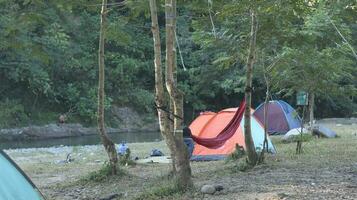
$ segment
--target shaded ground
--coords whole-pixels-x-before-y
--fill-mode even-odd
[[[168,199],[357,199],[357,125],[344,125],[340,126],[330,125],[339,134],[340,138],[330,139],[314,139],[303,144],[304,154],[295,156],[295,143],[285,144],[281,143],[279,137],[272,138],[279,154],[273,156],[268,156],[266,163],[246,172],[235,172],[234,167],[236,162],[219,161],[215,162],[193,162],[192,165],[194,182],[197,189],[183,194],[173,194],[163,198]],[[133,199],[144,193],[164,187],[169,183],[167,176],[170,164],[142,164],[131,167],[123,167],[128,175],[108,179],[102,182],[86,182],[81,180],[91,172],[98,170],[106,159],[106,155],[101,146],[85,146],[83,147],[68,147],[33,149],[8,150],[9,155],[23,168],[38,186],[48,199],[99,199],[114,194],[118,194],[118,199]],[[134,156],[144,157],[148,155],[152,148],[159,148],[167,154],[167,150],[163,142],[129,144]],[[203,195],[198,192],[200,187],[205,184],[220,184],[224,187],[224,191],[211,195]],[[65,159],[68,152],[75,159],[73,163],[62,164],[58,161]]]

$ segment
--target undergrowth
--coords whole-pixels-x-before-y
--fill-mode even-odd
[[[248,171],[248,170],[253,168],[255,166],[250,165],[247,161],[246,159],[241,159],[236,163],[238,164],[236,164],[231,167],[231,171],[234,173],[239,172],[244,172]]]
[[[285,143],[291,143],[300,141],[301,142],[307,142],[311,141],[314,137],[313,135],[309,134],[304,134],[300,135],[296,135],[292,136],[288,139],[287,140],[283,140],[280,142]]]
[[[119,165],[126,166],[134,166],[136,164],[134,160],[131,159],[131,152],[129,148],[125,151],[127,152],[123,155],[120,155],[119,158],[118,163],[119,161]]]
[[[178,197],[182,197],[183,194],[188,191],[194,190],[194,188],[185,189],[179,186],[179,185],[176,179],[170,175],[169,176],[165,176],[158,178],[159,184],[156,184],[153,186],[144,190],[145,191],[134,199],[139,200],[148,200],[165,199],[169,198],[170,199],[177,199]]]
[[[81,178],[81,181],[84,182],[102,182],[110,178],[115,177],[119,178],[125,176],[126,174],[126,172],[121,168],[117,167],[117,174],[115,175],[112,174],[112,169],[110,164],[108,163],[104,163],[102,167],[99,170],[91,172],[87,175]]]
[[[235,151],[229,155],[226,159],[226,162],[235,161],[236,161],[244,157],[245,155],[245,151],[243,147],[237,144],[236,143]]]
[[[174,184],[164,184],[166,185],[159,186],[147,191],[143,193],[135,199],[138,200],[153,200],[162,198],[170,196],[178,195],[184,193]]]

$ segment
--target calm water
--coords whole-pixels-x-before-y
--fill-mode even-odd
[[[39,140],[23,141],[14,141],[6,142],[0,141],[0,149],[19,148],[31,148],[48,147],[64,145],[67,146],[72,146],[89,145],[100,144],[100,139],[98,135],[93,135],[89,136],[73,137],[68,138],[54,139]],[[161,136],[159,132],[147,132],[143,133],[114,133],[109,135],[115,143],[119,143],[123,141],[130,143],[143,142],[151,142],[161,140]]]

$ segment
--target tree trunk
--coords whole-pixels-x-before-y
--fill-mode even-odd
[[[249,53],[247,61],[246,77],[245,94],[246,106],[244,116],[244,129],[245,141],[246,149],[248,156],[248,160],[249,164],[254,165],[258,162],[258,157],[255,149],[254,142],[252,138],[251,129],[251,115],[250,110],[251,106],[252,86],[252,79],[253,67],[255,60],[256,35],[257,31],[257,24],[255,12],[251,9],[251,25],[250,44]]]
[[[102,2],[101,17],[100,28],[99,49],[98,53],[99,59],[99,74],[98,97],[98,112],[97,110],[98,116],[98,125],[99,133],[101,140],[108,155],[112,169],[112,174],[116,174],[117,165],[118,159],[117,154],[114,143],[110,139],[106,133],[105,129],[104,114],[104,101],[105,97],[104,90],[105,70],[104,55],[105,33],[106,24],[107,4],[107,0],[103,0]]]
[[[161,44],[159,28],[158,24],[156,0],[150,0],[150,6],[152,25],[152,30],[154,45],[154,54],[155,58],[154,62],[155,70],[155,101],[158,108],[157,109],[159,121],[160,131],[167,145],[170,150],[173,163],[172,170],[174,174],[176,171],[175,164],[174,159],[175,161],[175,157],[172,153],[175,152],[175,139],[173,135],[170,130],[170,121],[168,120],[169,114],[160,108],[164,108],[166,104],[165,103],[165,99],[162,73],[161,50]]]
[[[269,148],[268,145],[268,139],[267,141],[268,136],[268,132],[269,122],[268,118],[269,106],[269,102],[270,88],[269,82],[267,77],[265,75],[266,85],[266,94],[264,106],[264,135],[263,152],[262,150],[263,154],[265,150],[267,153]]]
[[[166,87],[168,91],[171,101],[172,99],[174,110],[174,132],[173,132],[175,139],[175,150],[174,154],[175,156],[176,176],[178,183],[179,187],[183,189],[187,189],[193,185],[191,177],[191,171],[188,152],[183,141],[182,131],[183,127],[183,94],[177,87],[176,82],[174,77],[175,71],[174,72],[175,66],[175,53],[175,41],[176,13],[176,0],[165,0],[165,7],[166,29]]]
[[[267,150],[269,149],[267,137],[268,137],[268,129],[269,125],[268,114],[268,110],[269,106],[268,105],[269,101],[270,89],[269,81],[266,69],[264,66],[264,78],[266,85],[266,95],[264,103],[264,137],[263,148],[259,158],[259,162],[261,163],[264,162],[265,156],[264,158],[264,153],[269,151]]]
[[[309,97],[309,116],[310,124],[311,132],[313,127],[314,121],[314,104],[315,94],[312,92],[310,92]]]

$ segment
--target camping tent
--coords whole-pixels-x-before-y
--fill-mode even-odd
[[[199,115],[189,126],[193,135],[202,138],[213,138],[223,130],[233,117],[238,108],[229,108],[221,111],[217,113],[211,112],[204,112]],[[217,160],[222,159],[235,150],[236,144],[245,147],[243,126],[244,128],[244,117],[234,135],[225,142],[224,145],[216,149],[210,149],[201,145],[196,144],[193,152],[192,160]],[[252,116],[251,121],[252,134],[255,147],[262,149],[264,140],[264,130],[261,124]],[[275,149],[268,137],[268,146],[270,152],[275,152]]]
[[[26,175],[16,164],[6,153],[0,150],[0,199],[9,200],[43,200],[43,197],[36,187],[32,182]]]
[[[301,127],[301,120],[297,113],[289,104],[284,101],[280,100],[276,101],[269,101],[267,106],[268,132],[270,134],[284,134],[286,133],[290,130],[296,128]],[[256,109],[253,115],[264,125],[264,108],[265,103],[261,103]]]

